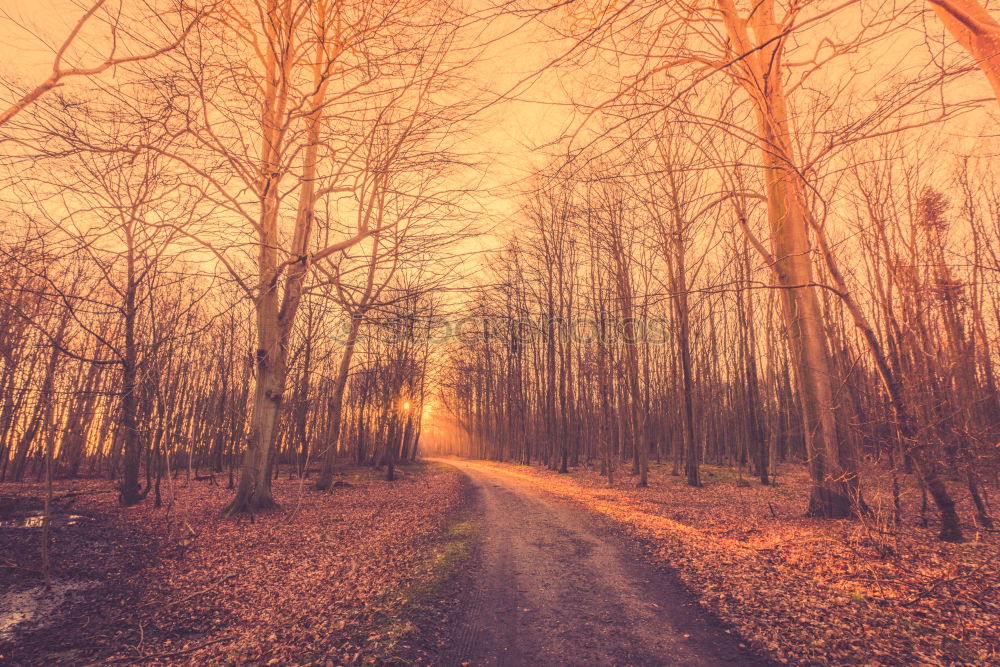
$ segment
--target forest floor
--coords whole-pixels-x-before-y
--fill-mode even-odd
[[[594,470],[579,469],[566,476],[540,467],[454,460],[455,465],[481,479],[491,495],[490,482],[502,476],[517,482],[519,488],[572,500],[613,522],[644,549],[645,560],[665,565],[709,614],[718,619],[760,654],[777,662],[794,664],[971,665],[1000,664],[1000,542],[997,535],[966,526],[970,540],[959,545],[936,541],[936,526],[918,526],[920,495],[916,489],[903,489],[904,526],[892,531],[880,518],[889,499],[877,489],[868,489],[866,500],[875,510],[875,517],[862,521],[821,521],[803,517],[808,491],[806,473],[797,466],[783,466],[775,486],[765,487],[752,480],[740,481],[731,469],[704,466],[704,488],[690,488],[665,465],[652,465],[649,489],[637,488],[636,479],[619,471],[614,489]],[[565,577],[575,589],[606,586],[600,566],[589,567],[587,553],[599,545],[589,540],[546,575],[556,591]],[[541,508],[509,506],[507,522],[529,524]],[[589,601],[577,608],[571,595],[564,598],[563,624],[579,623],[577,614],[588,612]],[[539,539],[559,542],[574,537],[562,526],[554,524],[551,535]],[[651,630],[676,635],[672,619],[649,619],[664,624]],[[961,515],[971,517],[968,500],[956,486]],[[525,627],[531,628],[531,611],[507,617],[508,624],[523,616]],[[660,664],[676,664],[669,651],[667,657]],[[575,581],[582,565],[585,581]],[[613,567],[609,577],[621,577]]]
[[[966,526],[969,542],[949,545],[935,540],[936,526],[919,526],[919,490],[904,487],[904,527],[893,530],[880,519],[889,500],[883,490],[868,487],[866,499],[876,514],[865,521],[821,521],[803,518],[808,482],[799,466],[783,466],[774,487],[741,480],[729,469],[704,466],[705,488],[691,489],[666,466],[652,465],[650,489],[637,489],[634,478],[619,471],[614,489],[594,470],[578,469],[566,476],[537,467],[451,459],[405,467],[394,484],[369,468],[343,468],[334,491],[318,495],[283,473],[273,488],[283,509],[237,520],[218,517],[230,493],[224,484],[178,478],[163,487],[165,507],[154,508],[151,497],[137,507],[121,508],[111,482],[94,479],[56,482],[50,592],[42,589],[37,518],[44,486],[33,483],[0,485],[0,663],[19,665],[94,664],[531,664],[749,664],[772,661],[795,664],[1000,664],[1000,542],[996,534]],[[956,486],[962,516],[971,516],[967,499]]]
[[[41,508],[42,484],[0,484],[0,663],[22,665],[89,664],[367,664],[407,652],[409,660],[425,661],[418,650],[406,643],[413,632],[412,608],[450,565],[463,540],[450,535],[450,525],[466,493],[458,471],[448,466],[421,464],[400,468],[401,478],[391,484],[367,467],[342,469],[332,493],[315,493],[282,473],[273,490],[283,509],[240,519],[221,519],[218,512],[232,494],[222,485],[179,478],[164,488],[164,508],[154,508],[152,498],[133,508],[122,508],[108,480],[58,481],[55,490],[51,592],[43,591],[39,557],[40,533],[33,518]]]

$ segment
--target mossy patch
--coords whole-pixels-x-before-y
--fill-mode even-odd
[[[468,560],[475,531],[470,512],[466,509],[460,511],[447,522],[440,537],[431,547],[425,561],[415,572],[408,585],[395,594],[385,619],[384,644],[375,661],[381,664],[407,664],[411,662],[402,656],[412,650],[411,642],[415,642],[434,621],[442,591],[449,580],[456,575]]]

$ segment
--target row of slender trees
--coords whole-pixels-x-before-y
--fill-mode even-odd
[[[49,473],[61,477],[105,475],[120,481],[122,498],[129,491],[140,500],[152,492],[159,506],[161,481],[168,474],[211,479],[225,472],[232,488],[250,429],[250,393],[255,378],[249,305],[233,290],[209,283],[205,277],[165,281],[149,293],[140,290],[132,334],[115,291],[95,284],[99,278],[82,268],[56,277],[45,273],[61,266],[56,258],[39,254],[33,243],[4,248],[1,327],[3,344],[0,372],[0,481],[39,480]],[[268,465],[269,478],[277,476],[280,463],[294,476],[316,475],[316,488],[329,488],[336,465],[345,461],[381,466],[415,458],[426,391],[425,371],[435,351],[417,329],[431,307],[423,288],[390,283],[367,316],[347,316],[345,307],[332,296],[306,301],[303,320],[289,341],[290,388]],[[129,394],[125,394],[123,361],[132,345],[137,372]]]
[[[548,175],[524,203],[524,222],[491,263],[489,278],[476,295],[467,335],[453,346],[443,399],[448,411],[433,438],[437,450],[500,460],[539,461],[565,473],[569,466],[596,463],[612,484],[622,464],[646,486],[650,459],[666,460],[694,486],[700,485],[700,462],[746,468],[768,485],[777,461],[806,461],[817,486],[829,481],[830,467],[816,471],[791,342],[795,334],[786,321],[780,286],[742,228],[763,229],[763,207],[736,190],[717,198],[696,182],[708,180],[688,162],[674,172],[658,172],[640,189],[634,175],[612,170],[587,171],[569,179]],[[837,392],[826,406],[836,433],[837,480],[850,485],[850,511],[866,511],[862,469],[874,486],[884,479],[894,495],[893,514],[900,520],[900,476],[913,472],[939,509],[947,537],[961,530],[952,495],[970,496],[978,524],[992,527],[984,480],[995,481],[997,440],[1000,435],[1000,396],[996,382],[1000,296],[994,279],[1000,231],[989,211],[997,210],[996,183],[972,190],[967,163],[953,174],[952,188],[962,199],[953,203],[923,180],[918,152],[911,157],[858,168],[852,179],[850,242],[837,251],[852,258],[851,306],[824,266],[815,266],[823,349],[827,351],[828,379]],[[871,329],[857,327],[848,307],[858,307]],[[877,364],[885,363],[896,386],[890,391]],[[705,202],[721,201],[707,213]],[[885,358],[871,354],[873,344]]]
[[[697,487],[700,460],[750,463],[765,484],[774,459],[805,461],[813,483],[808,514],[842,518],[868,510],[859,472],[866,457],[887,462],[899,514],[897,470],[913,471],[940,514],[942,539],[960,540],[963,532],[948,479],[961,478],[981,525],[992,524],[979,473],[996,470],[997,391],[996,194],[988,139],[974,146],[949,134],[963,113],[987,117],[996,107],[970,98],[969,67],[951,50],[930,70],[881,78],[872,61],[901,43],[922,13],[910,7],[895,16],[854,14],[860,7],[764,3],[748,13],[722,2],[675,9],[634,4],[609,17],[586,36],[588,48],[614,56],[629,75],[587,114],[566,155],[541,170],[523,200],[520,228],[496,260],[477,301],[483,336],[455,350],[449,401],[461,450],[497,458],[539,459],[562,471],[582,456],[599,458],[610,479],[617,460],[629,460],[641,486],[647,484],[649,458],[669,456]],[[995,57],[975,62],[991,77]],[[663,32],[663,25],[685,26],[687,32]]]
[[[807,463],[812,483],[808,514],[840,518],[867,510],[858,464],[864,454],[892,459],[895,468],[912,469],[940,512],[942,539],[961,540],[962,528],[945,476],[964,478],[980,524],[992,523],[976,472],[996,463],[995,317],[994,262],[984,259],[997,244],[989,147],[954,139],[931,147],[919,142],[969,112],[986,119],[996,104],[981,105],[981,75],[997,90],[1000,24],[976,2],[931,2],[952,43],[927,25],[922,4],[889,8],[863,3],[716,2],[602,4],[560,33],[575,44],[565,58],[604,59],[616,76],[593,82],[591,96],[572,100],[585,116],[571,138],[568,155],[543,172],[522,213],[532,241],[512,243],[496,266],[497,283],[484,288],[480,303],[485,337],[456,351],[451,414],[466,435],[463,446],[493,456],[539,457],[563,471],[579,453],[596,454],[590,442],[604,443],[603,467],[610,475],[616,458],[630,457],[640,485],[646,485],[649,456],[670,453],[692,485],[699,485],[698,460],[723,451],[740,462],[752,458],[763,482],[776,452],[792,452]],[[580,318],[588,318],[597,341],[583,346],[571,334]],[[536,346],[523,344],[521,326],[533,319]],[[669,345],[648,336],[667,317]],[[497,387],[505,387],[502,406],[488,399]],[[519,427],[534,436],[510,440],[508,431]],[[511,454],[505,442],[537,443]],[[919,63],[912,57],[919,49],[932,57]],[[906,52],[905,71],[893,65]]]

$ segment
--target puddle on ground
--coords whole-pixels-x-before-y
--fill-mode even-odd
[[[0,520],[0,529],[10,529],[23,528],[27,529],[38,528],[42,528],[44,520],[44,511],[38,511],[33,513],[12,517],[8,517]],[[51,517],[51,526],[56,527],[77,525],[92,520],[92,518],[87,516],[72,514],[53,514]]]
[[[55,620],[58,608],[63,605],[71,594],[91,588],[97,584],[95,582],[71,581],[55,582],[48,591],[43,585],[19,591],[3,593],[0,597],[0,640],[10,640],[21,625],[29,624],[36,628],[44,627]]]

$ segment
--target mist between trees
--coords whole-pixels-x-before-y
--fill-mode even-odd
[[[420,341],[438,345],[442,345],[457,341],[463,344],[493,340],[514,350],[520,347],[544,344],[552,337],[578,345],[587,345],[617,343],[626,344],[667,344],[671,339],[671,319],[665,315],[626,319],[609,317],[602,319],[584,316],[574,319],[550,319],[540,315],[522,317],[496,316],[435,318],[423,324],[416,320],[389,317],[365,318],[365,331],[358,338],[374,337],[387,344]],[[336,342],[345,343],[350,340],[352,324],[347,322],[340,325],[333,338]]]

